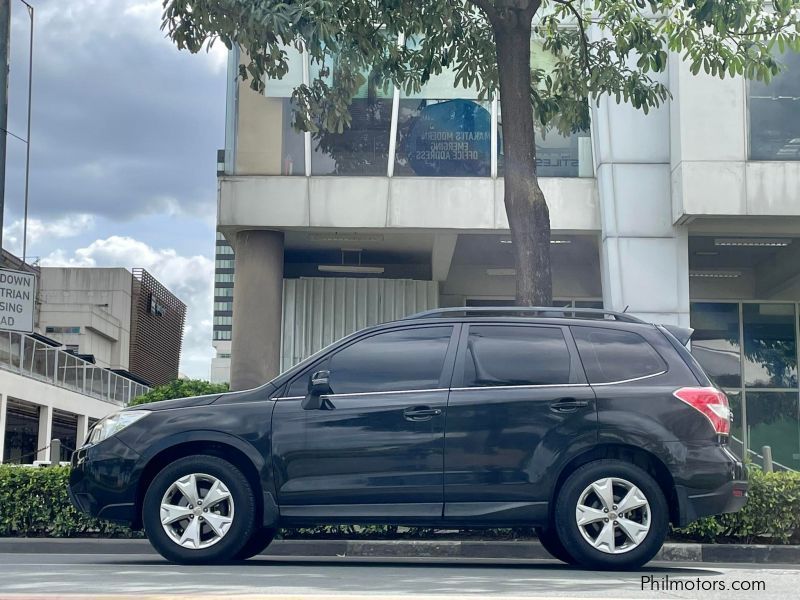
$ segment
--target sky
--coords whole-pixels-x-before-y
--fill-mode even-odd
[[[210,371],[216,207],[216,149],[224,147],[225,84],[226,49],[220,44],[210,51],[194,55],[177,49],[161,32],[161,0],[29,0],[35,9],[30,180],[27,256],[47,266],[108,266],[146,269],[188,305],[180,372],[207,380]],[[8,130],[15,135],[26,138],[29,22],[23,3],[12,0],[12,27]],[[3,247],[21,256],[25,155],[25,144],[9,135]]]

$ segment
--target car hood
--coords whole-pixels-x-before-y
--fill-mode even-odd
[[[254,389],[230,392],[183,398],[166,400],[133,406],[127,410],[143,410],[158,411],[171,409],[188,408],[207,405],[218,402],[221,403],[232,403],[246,401],[251,399],[256,400],[262,400],[268,398],[270,393],[275,387],[271,384],[267,384],[258,388]]]

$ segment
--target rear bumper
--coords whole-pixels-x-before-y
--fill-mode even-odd
[[[716,472],[712,477],[712,470],[708,468],[712,463],[706,463],[702,479],[708,482],[716,480],[716,487],[695,486],[676,483],[675,489],[679,507],[678,526],[683,526],[702,517],[726,513],[736,512],[743,508],[747,501],[748,482],[747,477],[747,470],[741,461],[725,448],[719,446],[713,450],[709,449],[704,453],[706,457],[713,456],[718,460]]]
[[[744,481],[732,481],[711,492],[693,493],[693,491],[683,486],[676,486],[676,491],[680,507],[680,516],[678,526],[682,527],[702,517],[719,514],[736,512],[743,508],[747,501],[747,494],[748,482]]]

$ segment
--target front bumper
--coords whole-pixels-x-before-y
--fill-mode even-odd
[[[139,461],[139,454],[113,436],[101,443],[80,448],[73,453],[68,492],[71,501],[76,508],[90,516],[127,525],[136,525],[138,518],[136,511],[136,479],[132,476]]]

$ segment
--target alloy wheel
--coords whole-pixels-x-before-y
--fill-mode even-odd
[[[614,477],[607,477],[593,482],[582,491],[576,507],[575,516],[578,528],[584,540],[597,550],[609,554],[622,554],[637,548],[646,538],[651,526],[651,511],[649,502],[641,489],[626,479]]]
[[[216,477],[202,473],[193,473],[182,477],[171,484],[163,496],[160,505],[160,520],[164,530],[172,541],[186,549],[201,549],[210,547],[219,542],[230,530],[234,516],[234,502],[232,494],[222,480]]]

